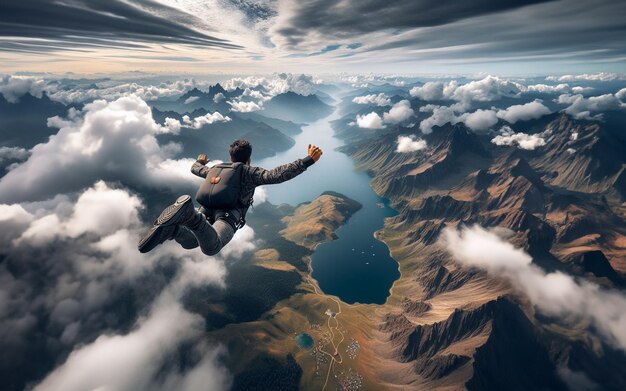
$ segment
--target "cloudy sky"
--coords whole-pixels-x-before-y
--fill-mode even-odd
[[[66,0],[5,0],[0,5],[0,72],[12,73],[17,71],[86,73],[130,71],[207,73],[234,72],[303,71],[317,73],[349,71],[354,72],[382,72],[412,74],[466,72],[486,72],[504,74],[607,71],[624,72],[626,56],[626,1],[530,0],[451,2],[423,0],[389,2],[380,0],[311,0],[306,2],[290,0]]]

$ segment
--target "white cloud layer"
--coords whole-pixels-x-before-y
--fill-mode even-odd
[[[517,97],[526,88],[521,84],[490,75],[480,80],[476,80],[465,84],[460,84],[456,79],[445,83],[441,82],[428,82],[421,86],[413,87],[410,91],[410,95],[427,101],[446,100],[454,100],[467,104],[473,101],[484,102],[497,100],[503,97]]]
[[[547,273],[532,263],[532,258],[522,250],[516,248],[498,235],[496,230],[486,230],[478,226],[457,230],[447,227],[443,233],[442,242],[446,250],[452,255],[454,259],[465,266],[481,268],[494,275],[508,279],[514,287],[529,297],[531,301],[541,312],[555,317],[574,316],[589,320],[608,342],[621,349],[626,351],[626,298],[623,293],[613,290],[606,290],[586,281],[579,281],[561,272]]]
[[[533,119],[537,119],[543,116],[551,113],[550,109],[543,104],[539,99],[535,101],[520,105],[513,105],[504,110],[493,107],[490,109],[479,109],[469,113],[465,111],[468,106],[462,103],[459,103],[448,106],[425,105],[420,108],[420,112],[432,112],[431,116],[421,121],[420,126],[421,131],[426,134],[431,133],[434,126],[442,126],[448,123],[453,124],[462,122],[469,128],[474,131],[485,131],[497,124],[499,119],[505,120],[510,123],[515,123],[519,121],[527,121]]]
[[[559,76],[547,76],[545,80],[562,82],[583,81],[601,81],[626,80],[626,76],[614,73],[602,72],[590,74],[591,73],[581,74],[570,74]]]
[[[406,121],[414,116],[414,111],[411,107],[409,100],[401,100],[392,106],[388,112],[383,113],[382,118],[377,112],[372,112],[366,115],[357,115],[356,120],[357,127],[371,129],[381,129],[386,127],[386,124],[397,124]]]
[[[191,89],[197,87],[206,87],[206,83],[197,81],[192,79],[183,79],[170,82],[164,82],[157,85],[146,85],[135,82],[126,82],[112,81],[99,82],[88,87],[80,86],[69,88],[60,88],[51,82],[46,89],[51,99],[61,102],[65,104],[88,102],[101,99],[112,101],[132,94],[137,96],[146,101],[152,101],[161,98],[172,97],[182,94]],[[192,103],[192,101],[187,101],[186,103]]]
[[[491,141],[494,144],[501,146],[516,146],[521,149],[530,150],[534,150],[539,147],[546,145],[545,137],[550,133],[549,131],[543,132],[537,134],[515,133],[509,126],[505,126],[500,130],[500,134],[494,137]]]
[[[539,99],[522,105],[514,105],[509,107],[505,110],[498,110],[497,117],[503,119],[509,123],[514,124],[519,121],[527,121],[533,119],[537,119],[543,116],[551,113],[550,109],[544,105]]]
[[[46,89],[46,82],[42,79],[32,77],[7,75],[0,78],[0,93],[9,103],[17,103],[22,96],[28,93],[36,97],[40,98]]]
[[[206,125],[210,125],[217,122],[228,122],[232,120],[230,117],[223,115],[217,111],[213,113],[208,113],[202,116],[195,117],[192,121],[189,116],[185,115],[182,118],[184,124],[195,129],[199,129]]]
[[[61,129],[45,143],[37,145],[32,149],[30,158],[0,178],[0,202],[28,201],[45,199],[57,194],[80,190],[100,179],[108,181],[119,181],[128,185],[168,188],[179,188],[193,182],[193,177],[188,174],[188,167],[183,171],[164,170],[164,165],[173,166],[167,159],[180,150],[178,144],[159,145],[155,135],[173,131],[169,128],[155,123],[151,115],[150,107],[140,98],[132,95],[112,102],[100,100],[86,105],[81,112],[70,109],[67,118],[52,117],[47,124]],[[194,126],[199,123],[210,123],[212,119],[207,116],[194,120]]]
[[[442,126],[448,123],[455,124],[463,120],[457,116],[457,112],[462,109],[461,105],[457,104],[450,106],[444,106],[428,105],[420,107],[420,112],[432,112],[431,116],[421,121],[419,126],[421,131],[425,134],[431,134],[434,126]]]
[[[102,335],[92,343],[74,350],[63,364],[56,369],[33,389],[38,390],[65,390],[69,391],[92,390],[138,390],[142,389],[161,390],[223,390],[228,388],[230,381],[228,374],[217,361],[217,356],[221,353],[221,349],[211,349],[200,342],[199,348],[194,349],[202,354],[203,358],[196,366],[184,373],[175,371],[167,375],[163,381],[157,380],[157,375],[162,366],[182,343],[200,339],[204,331],[204,320],[198,315],[192,314],[183,309],[179,302],[170,296],[170,292],[165,292],[163,296],[155,303],[148,316],[138,321],[135,329],[126,335]]]
[[[18,147],[8,147],[4,146],[0,148],[0,163],[7,161],[22,161],[26,159],[30,156],[30,152],[26,149]]]
[[[569,92],[570,88],[568,84],[549,85],[543,84],[538,84],[534,85],[527,85],[525,91],[531,92],[548,93],[555,93],[559,92],[562,93]]]
[[[320,81],[312,76],[303,74],[279,73],[275,73],[267,77],[258,76],[238,77],[230,79],[222,85],[228,91],[232,91],[238,88],[245,89],[247,88],[260,90],[264,93],[270,96],[274,96],[291,91],[303,95],[310,95],[317,91],[316,86]]]
[[[81,193],[75,201],[65,195],[37,204],[0,204],[0,251],[7,261],[0,265],[0,340],[20,352],[32,343],[33,333],[40,334],[36,327],[38,323],[47,324],[45,338],[50,347],[70,349],[68,358],[34,387],[38,390],[58,389],[67,390],[102,389],[128,390],[143,389],[220,390],[229,388],[230,376],[217,358],[225,352],[222,348],[205,342],[204,318],[185,309],[180,302],[189,288],[212,286],[223,287],[225,275],[224,258],[239,256],[256,248],[254,231],[248,227],[238,231],[230,245],[216,257],[206,257],[199,249],[185,250],[171,240],[149,254],[140,254],[135,247],[143,227],[138,217],[143,203],[137,196],[124,189],[114,188],[101,181]],[[111,328],[122,314],[106,308],[124,297],[129,288],[138,290],[137,303],[148,300],[138,311],[147,315],[138,317],[129,331],[121,332]],[[184,370],[172,363],[182,343],[192,346],[191,360]],[[158,268],[164,261],[175,265],[171,279],[165,281]],[[7,270],[7,262],[22,264],[26,272],[16,276]],[[146,285],[147,291],[137,288]]]
[[[390,106],[391,104],[390,98],[384,93],[380,93],[378,94],[372,94],[368,95],[360,96],[353,98],[352,102],[358,104],[374,104],[378,106]]]
[[[614,94],[605,94],[598,96],[592,96],[587,98],[580,94],[573,95],[569,94],[563,94],[558,97],[557,103],[569,106],[563,111],[577,119],[585,119],[592,120],[601,119],[603,111],[616,110],[626,108],[626,104],[621,101],[623,98],[624,94],[621,90]]]
[[[397,141],[396,140],[397,145],[396,152],[401,153],[408,153],[417,151],[425,149],[427,145],[426,141],[418,138],[416,135],[411,135],[407,136],[398,136]]]
[[[375,112],[370,113],[362,116],[358,114],[356,118],[356,123],[358,127],[366,129],[381,129],[385,127],[383,123],[383,119]]]
[[[496,112],[492,110],[485,110],[479,109],[471,113],[465,114],[464,116],[460,117],[468,128],[475,131],[484,131],[490,128],[498,122],[498,118]]]
[[[392,106],[392,108],[387,112],[383,114],[383,120],[385,123],[394,124],[400,123],[406,121],[414,115],[414,111],[411,107],[409,100],[401,100]]]
[[[262,103],[261,105],[256,103],[257,102],[234,101],[228,101],[227,104],[231,105],[231,110],[235,112],[245,112],[243,113],[258,111],[262,109]]]

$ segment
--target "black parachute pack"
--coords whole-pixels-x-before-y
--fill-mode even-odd
[[[211,167],[208,172],[205,181],[199,189],[196,195],[197,202],[207,209],[220,210],[229,210],[244,207],[241,197],[242,185],[243,163],[237,162],[235,163],[223,163],[217,164]]]

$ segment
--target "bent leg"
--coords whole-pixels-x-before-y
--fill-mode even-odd
[[[218,236],[220,244],[220,249],[227,245],[231,241],[233,237],[235,232],[232,226],[227,222],[219,218],[213,225],[213,229],[214,228]]]
[[[215,255],[221,250],[223,246],[231,240],[234,234],[233,228],[226,222],[218,219],[213,226],[209,223],[204,215],[197,211],[194,216],[185,226],[191,230],[195,236],[200,247],[203,253],[207,255]]]

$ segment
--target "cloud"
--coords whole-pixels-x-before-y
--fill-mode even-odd
[[[463,117],[463,121],[471,130],[478,131],[483,131],[487,130],[497,123],[498,119],[495,111],[491,110],[485,110],[479,109],[474,112],[467,114]]]
[[[220,113],[216,111],[216,112],[212,113],[208,113],[202,116],[195,117],[193,120],[189,118],[190,117],[186,115],[182,116],[184,124],[185,124],[195,129],[199,129],[206,125],[209,125],[218,122],[228,122],[232,120],[229,116],[224,116]]]
[[[406,121],[414,115],[414,111],[411,107],[409,100],[402,100],[393,105],[389,111],[384,113],[382,117],[376,111],[363,116],[357,114],[356,123],[360,128],[375,129],[381,129],[385,128],[386,124],[397,124]]]
[[[431,116],[421,121],[419,126],[421,131],[425,134],[431,134],[434,126],[442,126],[448,123],[454,124],[462,121],[456,114],[458,110],[463,110],[458,105],[444,106],[427,105],[420,108],[420,112],[432,112]]]
[[[192,96],[188,98],[184,101],[185,106],[186,105],[192,103],[196,101],[201,98],[198,96]]]
[[[456,81],[451,82],[448,88],[453,90],[450,92],[452,98],[458,101],[464,102],[477,101],[484,102],[497,100],[503,97],[517,97],[523,89],[523,86],[517,83],[491,75],[479,80],[473,81],[462,85],[452,89],[455,85]]]
[[[432,112],[431,116],[421,121],[420,128],[426,134],[431,133],[434,126],[442,126],[448,123],[453,124],[462,122],[470,129],[476,131],[486,131],[498,123],[498,119],[502,119],[510,123],[515,123],[519,121],[526,121],[532,119],[536,119],[551,112],[539,99],[535,101],[520,105],[514,105],[503,110],[493,107],[490,109],[479,109],[470,113],[465,112],[467,105],[462,102],[449,106],[443,106],[427,105],[420,108],[420,112]]]
[[[231,106],[231,110],[235,112],[245,112],[243,113],[258,111],[263,109],[262,105],[260,105],[254,102],[234,101],[228,101],[227,103]]]
[[[542,104],[541,100],[535,100],[535,101],[520,105],[514,105],[509,107],[505,110],[499,110],[497,113],[497,117],[503,119],[512,124],[514,124],[519,121],[527,121],[533,119],[537,119],[552,112],[549,108]]]
[[[5,161],[22,161],[27,159],[30,155],[29,150],[23,148],[17,147],[8,147],[2,146],[0,149],[0,163],[3,163]]]
[[[49,241],[56,237],[74,238],[87,233],[91,233],[101,236],[111,234],[122,228],[139,222],[138,214],[141,204],[139,199],[123,190],[111,189],[104,182],[99,181],[93,187],[86,190],[78,199],[73,208],[73,212],[67,220],[61,221],[57,215],[53,214],[34,221],[16,242],[40,243]]]
[[[383,123],[383,119],[375,111],[370,113],[363,116],[357,115],[356,119],[356,123],[360,128],[371,129],[381,129],[385,127]]]
[[[350,0],[339,3],[334,3],[323,0],[317,0],[304,3],[296,2],[282,4],[276,22],[269,31],[272,42],[283,49],[311,49],[311,43],[346,41],[357,39],[361,36],[379,31],[402,30],[446,25],[457,21],[519,7],[522,3],[501,3],[495,4],[484,1],[470,4],[460,3],[451,4],[428,1],[402,2],[391,4],[383,1],[363,2],[354,0]]]
[[[626,76],[614,73],[602,72],[597,73],[593,73],[577,74],[576,75],[570,74],[559,76],[547,76],[545,80],[562,82],[583,81],[605,81],[622,80],[626,80]]]
[[[546,145],[545,136],[550,133],[548,131],[536,134],[516,133],[508,126],[504,126],[500,131],[500,134],[494,137],[491,141],[494,144],[501,146],[505,145],[508,146],[516,146],[521,149],[530,150],[534,150],[539,147]]]
[[[569,92],[570,88],[568,84],[549,85],[543,84],[537,84],[533,85],[529,85],[523,90],[526,92],[552,93],[560,92],[561,93]],[[578,87],[573,87],[576,88]]]
[[[42,3],[36,0],[23,0],[18,3],[14,2],[4,3],[0,7],[0,36],[20,37],[21,50],[39,51],[62,50],[76,50],[80,48],[92,48],[97,45],[103,47],[137,49],[147,47],[146,43],[175,44],[184,44],[205,47],[216,47],[228,49],[236,49],[240,46],[201,31],[191,26],[200,24],[200,20],[191,14],[155,1],[139,1],[131,4],[121,0],[77,0],[70,2],[48,2]],[[0,46],[6,50],[14,47],[3,42]]]
[[[428,82],[421,86],[416,86],[411,88],[409,92],[411,96],[427,101],[434,101],[441,100],[450,96],[448,93],[444,94],[444,84],[441,82]]]
[[[77,82],[71,82],[67,84],[53,80],[48,81],[45,89],[51,99],[65,104],[89,102],[100,99],[111,101],[133,94],[146,101],[152,101],[163,98],[176,96],[196,87],[204,87],[206,83],[190,79],[184,79],[180,80],[162,82],[157,85],[142,84],[135,82],[128,82],[113,80],[98,81],[96,82],[88,81],[88,85]]]
[[[623,103],[617,95],[621,94],[621,90],[614,94],[606,94],[598,96],[593,96],[586,98],[582,95],[578,94],[575,95],[565,94],[560,95],[556,101],[557,103],[569,106],[563,111],[577,119],[587,119],[592,120],[601,118],[603,112],[611,110],[617,110],[626,107],[626,104]]]
[[[255,188],[254,195],[254,205],[259,205],[267,201],[268,197],[267,189],[263,186],[260,186]]]
[[[182,126],[182,125],[178,119],[174,119],[169,117],[166,117],[164,124],[164,128],[165,126],[169,131],[170,132],[174,134],[178,134],[179,133]]]
[[[157,301],[147,317],[138,321],[134,330],[125,335],[102,335],[92,343],[74,350],[63,364],[56,369],[33,389],[38,390],[71,390],[102,389],[129,390],[145,389],[162,390],[172,389],[191,390],[200,388],[208,390],[222,390],[228,388],[230,381],[226,371],[217,362],[221,349],[212,350],[202,345],[201,338],[204,332],[204,321],[200,316],[189,313],[176,301],[168,297],[163,297]],[[162,367],[176,351],[183,342],[198,341],[201,348],[194,348],[202,354],[203,358],[195,367],[182,373],[175,369],[168,373],[163,382],[156,379]]]
[[[525,87],[521,84],[497,77],[489,75],[479,80],[475,80],[464,84],[460,84],[455,79],[446,83],[438,82],[429,82],[420,87],[413,87],[410,91],[411,96],[418,97],[423,100],[430,101],[445,100],[453,100],[464,103],[467,105],[473,101],[484,102],[497,100],[503,97],[518,97]]]
[[[22,96],[28,93],[36,97],[41,98],[43,93],[46,89],[46,83],[43,79],[25,76],[17,76],[7,75],[0,78],[0,94],[10,103],[17,103]]]
[[[219,103],[225,99],[225,95],[221,92],[214,95],[213,100],[215,103]]]
[[[41,99],[43,93],[47,94],[51,100],[57,101],[67,105],[74,103],[83,103],[101,99],[111,101],[133,94],[146,101],[152,101],[161,98],[180,95],[193,88],[207,86],[207,82],[188,79],[161,82],[157,85],[144,84],[117,80],[103,79],[55,79],[50,77],[46,78],[33,76],[23,76],[7,75],[0,78],[0,93],[11,103],[17,103],[22,96],[29,94]],[[192,103],[192,99],[186,103]]]
[[[414,135],[410,135],[408,136],[398,136],[397,141],[397,145],[396,152],[401,153],[408,153],[417,151],[425,149],[427,145],[426,141],[418,138]]]
[[[587,94],[595,90],[595,88],[591,87],[587,87],[575,86],[570,90],[575,94]]]
[[[228,91],[233,91],[238,88],[244,89],[257,89],[272,97],[290,91],[303,95],[309,95],[314,94],[317,90],[316,86],[321,82],[310,75],[285,73],[275,73],[268,77],[254,76],[250,76],[243,78],[240,77],[232,78],[223,83],[223,87]]]
[[[564,0],[523,6],[493,14],[459,20],[448,24],[415,28],[397,27],[384,30],[373,29],[376,23],[363,26],[369,32],[357,37],[342,35],[331,37],[325,32],[295,29],[285,30],[290,34],[302,33],[300,47],[322,46],[330,40],[340,43],[347,39],[357,40],[364,45],[349,57],[352,67],[359,63],[368,64],[366,68],[400,72],[418,68],[431,72],[443,73],[490,69],[505,73],[524,72],[527,62],[539,62],[547,69],[562,69],[574,63],[586,69],[602,69],[622,61],[625,54],[623,38],[614,32],[624,30],[623,18],[618,17],[626,10],[625,4],[604,0],[594,3],[593,7],[581,0]],[[413,7],[432,7],[431,2],[416,1],[410,4],[400,3],[396,6],[407,10]],[[328,6],[321,11],[302,6],[316,15],[329,13],[334,8]],[[568,18],[563,19],[563,7],[568,8]],[[341,2],[341,9],[352,4]],[[378,8],[372,8],[370,12],[378,14]],[[347,9],[341,13],[351,13]]]
[[[81,112],[70,108],[67,118],[52,117],[47,124],[61,129],[47,141],[34,147],[28,160],[13,169],[0,179],[0,202],[30,201],[47,199],[57,194],[77,191],[92,184],[98,180],[119,181],[125,185],[177,189],[194,183],[188,170],[176,172],[163,169],[164,161],[181,150],[177,144],[159,145],[155,135],[173,131],[154,122],[149,106],[137,96],[128,96],[109,103],[101,100],[85,105]],[[196,122],[210,122],[208,117]]]
[[[622,292],[604,289],[594,284],[583,280],[579,281],[561,272],[553,272],[547,273],[532,263],[532,258],[522,250],[516,248],[498,235],[496,230],[486,230],[478,226],[456,230],[448,227],[443,231],[442,244],[456,261],[466,266],[484,269],[490,274],[508,279],[514,287],[528,296],[537,309],[545,314],[556,317],[573,316],[589,320],[608,343],[626,351],[626,298]]]
[[[271,96],[267,95],[265,95],[260,91],[252,89],[248,87],[246,87],[243,92],[239,98],[242,100],[246,98],[255,99],[261,104],[263,102],[271,99]]]
[[[21,206],[17,204],[8,205],[4,204],[0,204],[0,227],[3,227],[0,231],[0,247],[4,248],[8,248],[14,240],[18,238],[30,225],[34,218],[34,217]]]
[[[375,104],[378,106],[390,106],[391,102],[388,96],[383,93],[379,93],[378,95],[374,94],[359,96],[353,98],[352,102],[359,104]]]
[[[98,182],[76,196],[60,196],[46,202],[0,205],[0,251],[4,260],[0,265],[0,348],[15,355],[14,364],[3,363],[3,369],[24,368],[37,357],[65,358],[34,388],[71,390],[92,389],[195,389],[202,388],[218,390],[229,388],[230,377],[218,358],[224,351],[220,346],[208,344],[205,339],[205,325],[202,316],[192,313],[181,304],[190,287],[223,287],[225,275],[224,260],[256,249],[255,232],[248,227],[238,231],[233,240],[217,257],[206,257],[199,249],[185,250],[170,240],[149,254],[139,254],[135,245],[144,228],[138,217],[144,203],[138,196],[125,189]],[[179,365],[177,355],[183,346],[191,347],[183,365]]]
[[[220,251],[220,257],[227,258],[240,258],[244,253],[251,252],[258,247],[256,241],[254,240],[255,236],[254,230],[247,225],[237,231],[229,244]]]
[[[414,115],[414,111],[411,107],[409,100],[401,100],[392,106],[392,108],[387,112],[383,114],[383,122],[391,124],[395,124],[406,121]]]

